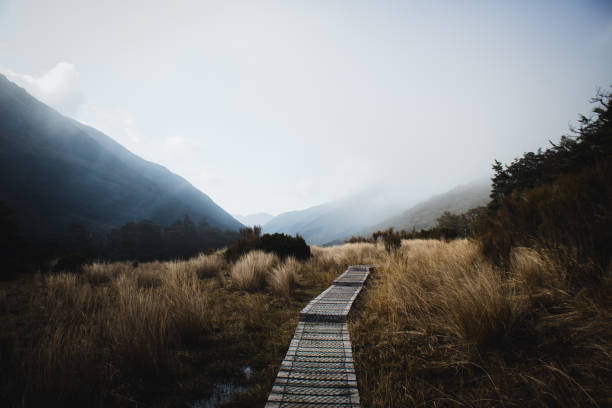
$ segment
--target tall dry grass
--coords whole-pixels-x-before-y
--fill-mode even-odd
[[[515,406],[590,406],[604,405],[610,389],[605,378],[611,378],[612,330],[605,317],[609,312],[609,305],[594,302],[586,293],[571,293],[564,273],[545,256],[531,249],[515,248],[512,253],[512,267],[508,270],[499,270],[484,258],[479,244],[466,240],[447,242],[432,240],[412,240],[403,242],[400,250],[393,254],[386,254],[358,305],[358,319],[350,326],[362,396],[366,406]]]
[[[298,276],[302,264],[292,257],[288,257],[284,262],[273,268],[268,278],[268,284],[272,291],[277,294],[288,298],[291,297],[297,284]]]
[[[312,258],[305,263],[303,267],[303,271],[314,279],[315,282],[322,285],[331,285],[335,278],[346,269],[349,265],[366,264],[378,264],[384,257],[385,249],[382,243],[375,244],[371,243],[346,243],[342,245],[327,247],[311,247]]]
[[[314,257],[321,263],[328,263],[335,266],[339,266],[345,268],[351,265],[360,264],[376,263],[381,257],[384,252],[384,246],[381,242],[376,244],[372,243],[359,242],[361,243],[347,243],[342,245],[327,247],[311,247],[311,251]]]
[[[470,343],[482,344],[500,341],[510,332],[523,312],[525,307],[522,297],[516,295],[517,289],[515,280],[504,280],[499,273],[483,257],[478,246],[466,240],[458,240],[447,243],[436,240],[416,240],[404,242],[402,252],[392,256],[387,256],[385,267],[381,270],[382,284],[374,289],[370,305],[376,313],[387,317],[391,320],[427,333],[444,332]]]
[[[196,274],[201,278],[218,276],[217,275],[223,272],[227,265],[222,251],[217,251],[211,254],[201,254],[196,257],[189,259],[188,261],[191,267],[195,268]]]
[[[217,260],[208,255],[185,261],[132,264],[127,262],[111,263],[96,263],[86,266],[82,274],[63,273],[40,277],[33,290],[37,294],[32,300],[34,309],[45,315],[45,321],[35,325],[38,335],[31,340],[31,352],[21,356],[22,362],[18,373],[26,406],[36,406],[43,403],[67,405],[80,405],[101,397],[100,390],[106,389],[118,380],[145,378],[158,380],[171,376],[176,365],[174,350],[201,344],[214,324],[219,322],[219,306],[211,303],[216,285],[214,281],[200,279],[203,269],[221,266]]]
[[[9,327],[0,337],[0,394],[8,396],[7,406],[133,406],[137,403],[145,405],[175,406],[190,396],[210,391],[203,384],[212,385],[219,377],[241,375],[244,364],[251,364],[261,372],[253,389],[255,401],[264,402],[282,357],[295,327],[299,310],[350,264],[361,263],[378,250],[372,246],[319,250],[309,261],[300,262],[288,257],[283,263],[273,255],[254,252],[232,264],[226,262],[221,252],[196,257],[185,261],[138,263],[125,262],[107,263],[101,262],[85,266],[83,272],[41,275],[19,283],[24,294],[19,300],[4,289],[0,289],[0,323]],[[12,317],[16,308],[23,323],[17,324]],[[248,397],[241,406],[252,406],[254,400]]]
[[[279,263],[279,259],[276,255],[259,250],[255,250],[247,253],[238,259],[231,269],[231,279],[234,286],[240,289],[251,291],[262,289],[265,285],[272,269]]]

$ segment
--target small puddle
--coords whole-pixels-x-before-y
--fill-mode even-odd
[[[212,394],[206,398],[195,401],[190,404],[190,408],[214,408],[222,404],[229,402],[234,396],[247,390],[248,387],[243,385],[238,385],[231,382],[220,382],[214,384]],[[248,381],[252,380],[253,372],[251,366],[246,366],[243,370],[244,377]]]
[[[207,398],[196,401],[191,404],[191,408],[214,408],[221,404],[226,403],[231,400],[234,395],[242,392],[246,390],[247,388],[243,386],[237,385],[230,383],[217,383],[214,387],[212,394]]]
[[[244,374],[247,381],[250,381],[252,377],[253,371],[251,367],[250,366],[246,366],[243,371]]]

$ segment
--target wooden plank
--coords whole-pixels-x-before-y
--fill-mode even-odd
[[[335,280],[333,284],[310,302],[300,313],[300,320],[279,371],[267,401],[266,408],[309,407],[359,407],[359,396],[356,376],[352,356],[352,348],[346,322],[351,307],[369,274],[371,267],[367,265],[351,266]]]

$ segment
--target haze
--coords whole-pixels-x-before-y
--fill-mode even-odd
[[[397,200],[413,201],[489,175],[492,159],[506,161],[558,139],[578,113],[590,112],[589,100],[599,87],[607,87],[612,77],[612,4],[604,1],[487,2],[313,1],[220,2],[191,1],[158,2],[10,1],[0,0],[0,72],[64,114],[101,130],[140,156],[161,164],[186,178],[232,214],[277,213],[300,209],[370,189],[393,191]]]

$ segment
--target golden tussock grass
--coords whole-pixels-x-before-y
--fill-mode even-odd
[[[220,253],[200,256],[186,261],[141,263],[98,263],[86,267],[83,273],[42,276],[0,288],[0,318],[6,329],[0,337],[0,374],[9,406],[75,405],[122,406],[144,405],[176,406],[212,388],[216,378],[240,378],[244,366],[249,363],[258,373],[248,391],[232,402],[232,406],[263,405],[296,325],[299,310],[350,264],[378,264],[355,306],[349,324],[361,397],[365,407],[436,406],[606,406],[609,402],[611,372],[610,278],[602,281],[596,297],[586,289],[577,290],[568,284],[567,273],[544,254],[528,248],[514,248],[509,270],[500,270],[485,259],[478,244],[464,239],[455,241],[413,240],[403,242],[398,250],[388,254],[381,244],[359,243],[327,248],[312,247],[313,257],[307,261],[281,260],[263,252],[251,252],[233,264],[226,263]]]
[[[174,350],[202,343],[206,333],[218,318],[219,306],[211,303],[212,292],[216,284],[199,278],[202,268],[202,256],[194,260],[173,262],[136,264],[126,262],[110,263],[95,263],[86,267],[82,274],[61,273],[38,278],[36,297],[32,299],[32,307],[41,311],[46,321],[37,327],[37,337],[31,340],[32,353],[24,355],[19,375],[23,382],[21,386],[28,406],[37,405],[48,398],[51,403],[70,405],[85,403],[92,398],[99,398],[99,383],[110,382],[120,373],[120,379],[129,377],[166,378],[176,365]]]
[[[234,264],[227,264],[221,251],[183,261],[139,263],[126,262],[100,263],[85,266],[82,274],[64,273],[33,276],[0,288],[0,322],[4,330],[0,335],[0,378],[3,384],[0,391],[6,398],[4,406],[133,406],[137,404],[164,406],[175,406],[210,391],[219,379],[229,377],[242,382],[242,370],[247,363],[260,373],[241,406],[251,406],[254,400],[264,402],[296,323],[299,310],[325,287],[303,270],[305,264],[290,258],[282,262],[274,255],[258,252],[248,254]],[[318,264],[315,258],[306,263]]]
[[[268,278],[268,284],[273,293],[290,298],[296,287],[298,276],[302,264],[292,257],[288,257],[284,262],[273,268]]]
[[[226,266],[226,262],[223,255],[223,251],[217,251],[211,254],[201,254],[196,257],[192,258],[188,261],[192,266],[197,274],[200,278],[211,277],[216,276],[224,270]]]
[[[273,268],[280,262],[276,255],[264,252],[259,250],[255,250],[247,253],[238,259],[231,269],[231,279],[234,286],[240,289],[251,291],[262,289],[266,283],[268,276]]]
[[[363,264],[377,264],[384,255],[385,251],[382,243],[375,244],[371,243],[346,243],[342,245],[327,247],[322,247],[312,246],[311,250],[313,257],[305,263],[303,269],[304,273],[311,275],[313,279],[323,285],[331,285],[334,279],[350,265]]]
[[[339,246],[323,247],[311,247],[312,254],[318,261],[323,263],[328,262],[336,266],[340,266],[345,268],[351,265],[360,264],[375,263],[379,259],[384,252],[384,247],[382,243],[375,244],[373,243],[347,243]]]
[[[351,329],[361,393],[365,405],[375,407],[430,406],[591,406],[604,405],[610,390],[607,379],[611,378],[612,331],[605,318],[609,305],[597,304],[584,292],[571,294],[562,272],[546,257],[530,248],[514,248],[512,255],[512,267],[505,271],[499,270],[485,259],[478,243],[460,239],[448,243],[435,240],[403,241],[400,251],[384,257],[357,305],[358,316]]]

